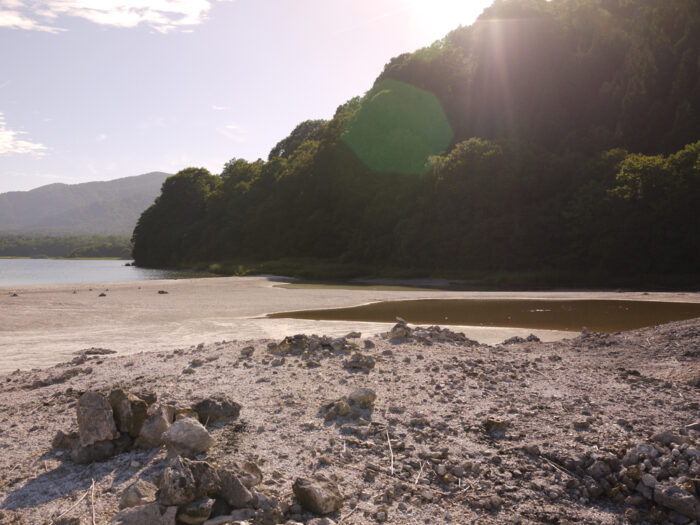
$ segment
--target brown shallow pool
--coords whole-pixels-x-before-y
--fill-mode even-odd
[[[590,331],[613,332],[638,328],[675,321],[700,317],[700,303],[659,302],[651,301],[589,300],[469,299],[388,301],[347,308],[283,312],[269,315],[270,318],[289,318],[315,320],[331,320],[375,322],[394,322],[398,315],[410,323],[419,324],[512,327],[555,330],[580,331],[585,327]]]

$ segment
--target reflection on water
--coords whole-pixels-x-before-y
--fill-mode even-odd
[[[129,266],[125,266],[127,261],[121,260],[68,260],[46,259],[0,259],[0,286],[13,286],[110,282],[120,282],[175,278],[174,273],[166,270],[146,269]]]
[[[537,300],[461,299],[457,300],[417,300],[380,302],[356,307],[336,309],[287,312],[269,315],[270,318],[284,318],[378,322],[393,322],[398,315],[413,324],[428,324],[507,327],[575,331],[581,331],[585,326],[588,330],[602,332],[614,332],[700,317],[700,303],[604,300]]]

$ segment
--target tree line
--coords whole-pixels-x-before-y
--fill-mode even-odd
[[[341,105],[330,121],[304,121],[274,148],[266,161],[230,160],[217,176],[199,168],[188,168],[167,179],[155,204],[142,214],[133,236],[135,262],[145,266],[174,266],[203,261],[260,261],[292,257],[306,257],[383,267],[415,268],[426,274],[484,272],[571,272],[611,282],[654,275],[674,275],[697,280],[700,257],[700,221],[695,207],[700,200],[700,7],[693,0],[512,0],[495,2],[472,26],[459,28],[431,47],[390,60],[370,91]],[[405,160],[417,150],[426,151],[419,170]]]

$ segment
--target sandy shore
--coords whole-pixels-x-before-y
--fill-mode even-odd
[[[0,371],[50,366],[70,359],[74,352],[91,347],[109,348],[123,354],[170,349],[224,340],[245,340],[277,338],[296,333],[320,333],[336,336],[357,330],[369,335],[387,331],[389,326],[383,323],[327,322],[261,318],[267,313],[283,311],[353,306],[375,301],[429,298],[530,298],[555,299],[596,298],[700,302],[700,294],[587,292],[478,292],[377,290],[370,288],[285,289],[279,286],[284,280],[262,277],[223,277],[219,278],[68,285],[17,287],[0,287]],[[515,335],[524,336],[534,331],[544,342],[573,336],[568,332],[498,328],[455,327],[472,338],[487,344],[495,344]],[[169,293],[159,295],[160,289]]]

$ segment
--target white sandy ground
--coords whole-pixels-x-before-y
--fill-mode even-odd
[[[374,290],[370,288],[344,289],[290,289],[277,286],[284,279],[263,277],[222,277],[218,278],[65,285],[50,285],[19,287],[0,287],[0,372],[49,366],[70,359],[76,351],[91,347],[109,348],[123,354],[164,350],[224,340],[276,339],[296,333],[318,333],[337,336],[356,330],[368,336],[387,331],[389,324],[283,319],[264,319],[264,314],[273,312],[353,306],[375,301],[430,298],[439,299],[477,298],[586,299],[613,299],[700,302],[700,293],[578,292],[512,292],[414,291]],[[485,344],[495,344],[515,335],[537,334],[544,342],[574,336],[571,332],[509,328],[451,327]],[[163,289],[169,294],[157,294]],[[107,297],[98,297],[102,291]]]

